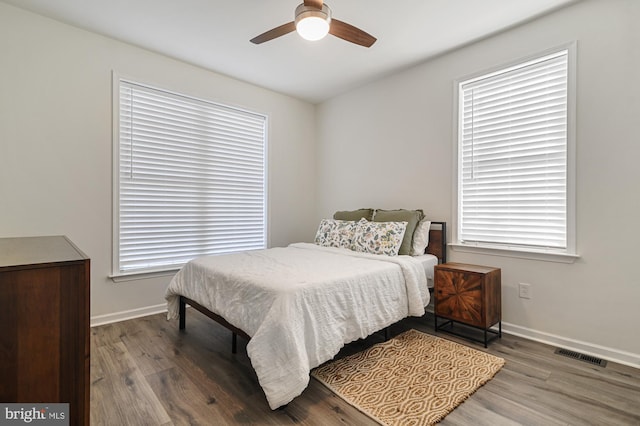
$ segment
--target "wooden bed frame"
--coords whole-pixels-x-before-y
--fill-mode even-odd
[[[446,251],[447,247],[446,230],[446,222],[440,221],[432,221],[429,233],[429,243],[425,251],[426,254],[432,254],[438,258],[438,263],[446,263],[447,261]],[[434,229],[434,225],[436,225],[436,229]],[[438,226],[441,229],[437,229]]]
[[[212,312],[198,303],[184,296],[180,296],[179,301],[179,330],[185,330],[186,326],[186,306],[187,304],[212,319],[232,332],[232,353],[237,353],[237,336],[239,335],[249,340],[251,337],[244,331],[234,326],[219,315]],[[446,222],[432,221],[429,233],[429,243],[425,251],[426,254],[432,254],[438,258],[438,263],[446,263],[446,250],[447,246],[446,239]],[[388,330],[384,329],[385,339],[388,339]]]

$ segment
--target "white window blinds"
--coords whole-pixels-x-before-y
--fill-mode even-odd
[[[492,244],[562,250],[567,248],[567,120],[568,52],[564,50],[514,67],[460,83],[459,90],[460,117],[459,122],[459,202],[458,235],[463,244]]]
[[[198,255],[225,253],[265,247],[266,198],[265,187],[266,116],[256,114],[119,80],[119,122],[117,206],[117,230],[114,234],[117,241],[117,260],[114,275],[174,269]]]

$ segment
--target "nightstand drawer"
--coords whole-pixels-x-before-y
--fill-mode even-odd
[[[435,278],[434,292],[437,303],[435,303],[435,311],[438,316],[454,319],[468,324],[481,327],[485,325],[484,311],[482,302],[483,280],[483,275],[472,273],[435,270]]]

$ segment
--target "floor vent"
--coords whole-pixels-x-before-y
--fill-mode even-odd
[[[555,354],[575,359],[589,363],[595,365],[606,367],[607,361],[594,356],[584,354],[570,350],[562,348],[556,348]]]

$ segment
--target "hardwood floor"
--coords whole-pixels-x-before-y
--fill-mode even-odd
[[[270,411],[246,353],[246,340],[238,338],[238,354],[231,354],[231,333],[195,310],[187,309],[187,332],[179,332],[177,321],[167,322],[164,314],[160,314],[93,328],[91,346],[91,425],[290,425],[376,425],[373,421],[346,403],[313,378],[304,393],[282,409]],[[497,375],[445,418],[441,425],[640,425],[640,370],[609,362],[605,368],[553,354],[556,348],[503,333],[502,339],[492,342],[486,351],[506,359],[506,364]],[[423,318],[409,318],[391,327],[391,336],[412,328],[433,334],[433,317],[428,315]],[[339,356],[356,352],[383,339],[382,333],[346,346]],[[442,333],[437,334],[484,351],[482,346]]]

